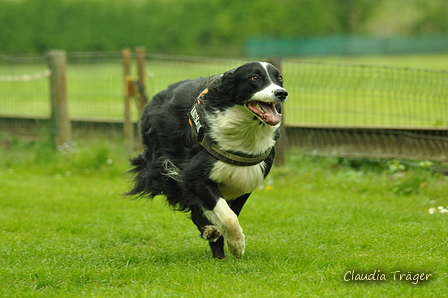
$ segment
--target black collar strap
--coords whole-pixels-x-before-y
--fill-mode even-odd
[[[259,164],[267,158],[271,152],[271,148],[263,154],[254,156],[250,156],[240,153],[235,153],[223,150],[214,142],[206,134],[202,141],[199,142],[201,146],[213,156],[219,160],[232,165],[241,166],[251,166]]]
[[[220,161],[233,165],[240,166],[252,166],[260,163],[268,157],[272,148],[269,148],[265,153],[258,155],[248,155],[241,153],[231,152],[221,149],[217,143],[212,141],[209,136],[205,132],[205,127],[203,123],[203,120],[205,116],[201,102],[202,98],[209,91],[206,88],[198,97],[188,115],[188,121],[191,128],[191,135],[194,143],[197,142],[209,153]]]

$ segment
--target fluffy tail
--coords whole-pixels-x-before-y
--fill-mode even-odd
[[[164,195],[171,206],[176,210],[187,212],[189,211],[192,198],[185,194],[179,184],[182,184],[182,181],[179,168],[166,157],[160,157],[155,160],[151,158],[153,156],[146,151],[136,157],[130,160],[131,163],[134,168],[127,172],[133,175],[134,184],[134,188],[124,195],[136,196],[138,198],[144,198],[151,199],[158,195]]]
[[[129,160],[134,168],[128,171],[133,177],[134,188],[129,191],[125,195],[141,197],[145,197],[151,199],[158,195],[163,194],[163,190],[161,186],[164,184],[163,178],[160,173],[160,169],[158,167],[153,161],[149,160],[147,154],[147,150],[136,157]]]

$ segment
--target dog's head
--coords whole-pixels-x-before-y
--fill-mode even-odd
[[[239,67],[224,73],[215,83],[221,100],[219,104],[219,108],[224,108],[236,105],[245,106],[248,110],[254,114],[256,118],[263,123],[274,126],[280,123],[282,117],[281,112],[281,103],[285,102],[288,96],[288,92],[283,87],[283,79],[278,69],[271,64],[264,62],[252,62],[244,64]]]

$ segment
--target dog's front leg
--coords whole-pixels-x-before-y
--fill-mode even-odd
[[[227,246],[231,254],[238,258],[243,257],[245,246],[245,237],[238,220],[237,213],[241,208],[237,209],[236,213],[231,209],[221,193],[216,182],[209,180],[199,179],[198,176],[203,168],[199,168],[190,167],[191,172],[189,172],[184,175],[192,180],[184,179],[184,184],[189,191],[196,199],[200,199],[201,203],[196,206],[202,208],[203,212],[203,216],[207,217],[208,221],[197,216],[197,211],[191,213],[193,221],[198,227],[202,234],[202,237],[210,241],[210,245],[214,256],[218,258],[224,258],[224,244]],[[204,229],[209,228],[208,235],[211,230],[213,235],[217,234],[212,231],[216,226],[222,236],[215,240],[208,237],[204,237]],[[206,227],[207,222],[210,222],[214,225]]]
[[[242,229],[239,223],[237,215],[233,212],[227,202],[223,198],[219,198],[214,206],[211,210],[207,210],[205,214],[213,223],[217,225],[224,237],[224,241],[232,255],[233,255],[237,258],[241,258],[243,256],[245,248],[245,237]]]

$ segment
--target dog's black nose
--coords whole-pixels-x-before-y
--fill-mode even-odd
[[[288,96],[288,92],[286,90],[282,89],[278,89],[274,91],[274,95],[279,99],[281,100],[285,100],[287,97]]]

